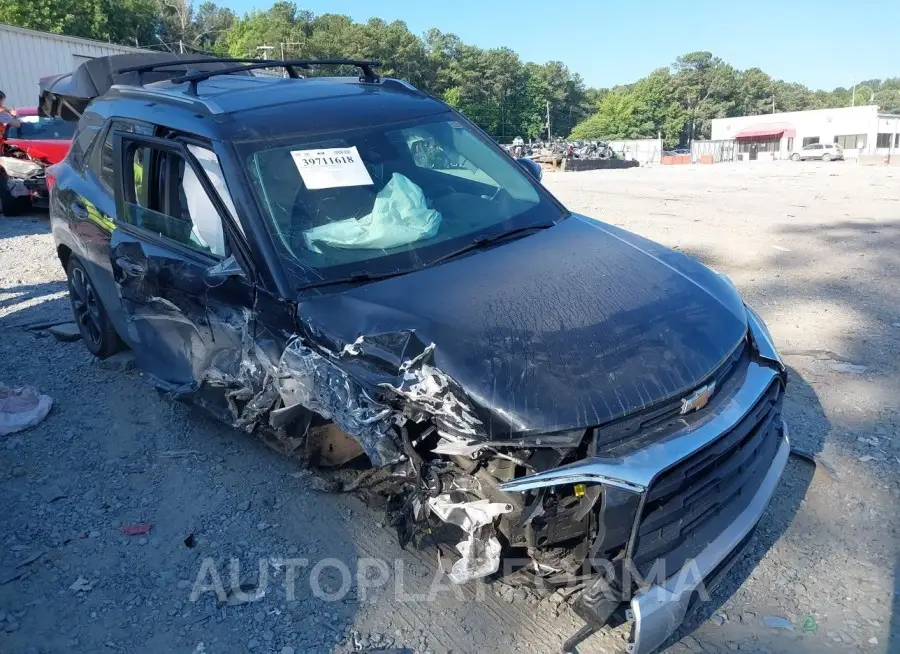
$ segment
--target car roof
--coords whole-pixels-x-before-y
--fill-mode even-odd
[[[391,79],[367,82],[352,78],[317,77],[298,79],[269,76],[219,75],[197,82],[195,95],[188,83],[158,82],[142,86],[117,85],[92,103],[91,108],[102,115],[128,117],[220,139],[251,140],[299,134],[353,129],[382,124],[406,121],[448,112],[447,105],[403,82]]]

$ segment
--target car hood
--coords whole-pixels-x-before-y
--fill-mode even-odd
[[[598,426],[694,389],[719,365],[747,333],[746,313],[739,295],[728,281],[690,258],[608,224],[575,215],[548,229],[521,239],[405,275],[351,288],[345,292],[300,299],[297,312],[309,340],[330,353],[344,370],[367,387],[400,387],[411,360],[428,355],[432,371],[453,385],[455,394],[477,415],[479,436],[488,440]]]

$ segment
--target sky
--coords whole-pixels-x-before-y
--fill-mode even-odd
[[[608,0],[417,0],[294,0],[298,7],[317,13],[344,13],[361,22],[371,17],[404,21],[413,33],[421,34],[431,27],[456,34],[465,42],[485,48],[508,46],[528,62],[559,60],[582,75],[587,85],[600,88],[636,81],[658,67],[670,65],[679,54],[706,49],[739,69],[758,67],[775,78],[828,90],[867,79],[900,76],[900,0],[718,0],[622,0],[613,3]],[[218,0],[217,4],[228,6],[240,14],[253,9],[267,9],[275,0]]]

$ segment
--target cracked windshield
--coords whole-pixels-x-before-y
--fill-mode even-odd
[[[501,232],[556,218],[560,211],[540,194],[525,172],[458,120],[439,120],[402,127],[390,126],[366,130],[355,135],[329,140],[303,140],[253,152],[247,160],[256,193],[286,251],[303,266],[319,270],[396,255],[391,261],[400,268],[424,264],[483,233]]]

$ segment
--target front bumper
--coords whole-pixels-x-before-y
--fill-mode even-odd
[[[687,565],[661,585],[653,585],[637,593],[630,602],[633,621],[632,641],[628,646],[629,654],[647,654],[656,650],[681,624],[690,610],[700,590],[712,591],[710,587],[719,581],[728,567],[736,558],[751,532],[755,529],[773,494],[788,460],[790,448],[787,424],[785,422],[783,438],[776,455],[764,479],[750,503],[718,537],[708,545]]]

